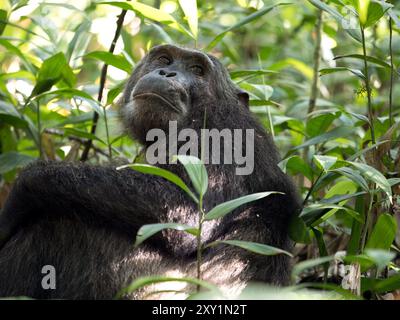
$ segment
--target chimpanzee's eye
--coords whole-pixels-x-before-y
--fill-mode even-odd
[[[204,72],[203,67],[202,67],[198,65],[194,65],[190,67],[191,72],[192,72],[196,75],[202,76],[203,74],[204,76]]]
[[[164,55],[163,55],[159,57],[158,60],[160,62],[163,64],[167,65],[171,64],[171,60],[168,56]]]

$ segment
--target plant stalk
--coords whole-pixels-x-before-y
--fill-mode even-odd
[[[313,80],[311,88],[311,92],[309,101],[308,114],[309,114],[315,110],[317,98],[318,98],[319,86],[319,73],[321,58],[321,47],[322,35],[323,15],[323,11],[318,9],[318,13],[317,20],[315,29],[316,35],[316,41],[314,51],[313,60],[314,64],[313,69]]]
[[[117,22],[117,26],[113,40],[108,51],[109,53],[113,53],[115,49],[116,44],[121,32],[125,16],[127,12],[126,10],[122,10],[120,15],[118,17]],[[103,96],[106,79],[107,78],[108,64],[104,63],[102,68],[99,88],[97,101],[101,104]],[[80,159],[83,162],[88,159],[88,155],[93,143],[93,139],[88,139],[87,143],[86,143]],[[93,136],[96,132],[97,126],[99,118],[99,115],[96,111],[93,116],[91,129],[90,132]],[[109,156],[111,159],[112,153],[111,146],[109,142],[109,135],[108,130],[107,117],[105,107],[103,107],[105,120],[107,140],[108,146]]]
[[[392,127],[393,123],[393,117],[392,113],[393,103],[393,93],[394,73],[393,52],[392,40],[393,38],[393,33],[392,18],[389,18],[389,29],[390,33],[389,38],[389,44],[390,60],[391,70],[390,77],[389,106],[389,121],[390,125],[388,126]]]
[[[366,47],[365,36],[365,31],[363,27],[361,26],[362,43],[363,49],[364,71],[365,80],[365,84],[367,92],[368,106],[368,116],[370,124],[370,129],[372,145],[376,143],[375,138],[375,134],[373,120],[372,99],[371,93],[371,89],[369,75],[367,57]]]
[[[202,225],[204,221],[205,214],[203,208],[203,201],[202,197],[200,197],[199,202],[199,222],[198,226],[197,245],[197,279],[201,281],[201,274],[202,254],[202,244],[201,239],[202,229]],[[198,284],[196,289],[198,293],[200,290],[200,285]]]

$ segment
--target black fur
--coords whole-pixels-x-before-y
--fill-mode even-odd
[[[11,237],[0,251],[0,296],[26,295],[35,298],[112,299],[118,291],[139,276],[159,274],[195,276],[196,242],[194,237],[182,232],[169,230],[155,235],[135,250],[132,246],[138,229],[144,224],[163,222],[177,222],[197,225],[198,213],[192,200],[176,186],[162,178],[142,174],[129,169],[118,171],[112,166],[98,166],[49,162],[37,162],[21,172],[0,216],[0,238]],[[182,72],[185,77],[184,89],[190,100],[186,113],[175,115],[180,128],[192,128],[198,131],[203,127],[205,115],[207,128],[255,129],[254,171],[250,176],[235,175],[236,165],[207,165],[209,187],[204,200],[205,209],[209,210],[219,203],[252,193],[266,191],[281,191],[286,195],[274,195],[241,207],[223,218],[204,224],[203,243],[224,239],[234,239],[260,242],[290,251],[291,246],[287,232],[290,218],[299,210],[299,202],[293,183],[277,166],[279,158],[273,142],[248,109],[243,94],[230,80],[223,66],[213,56],[207,56],[211,63],[211,70],[206,69],[204,77],[192,77]],[[202,270],[204,279],[219,284],[227,293],[238,291],[250,281],[261,281],[279,285],[288,284],[290,265],[288,256],[265,257],[231,246],[216,246],[205,250]],[[133,136],[144,143],[145,129],[164,126],[159,114],[135,113],[130,110],[131,94],[140,79],[154,70],[150,61],[151,53],[142,60],[128,82],[122,101],[122,113],[125,124]],[[57,273],[57,289],[44,291],[41,286],[42,275],[40,271],[44,265],[53,265]],[[162,46],[152,50],[165,50],[181,61],[203,53],[171,46]],[[166,169],[173,171],[191,185],[181,165],[164,165]],[[127,298],[146,299],[148,291],[139,291]],[[171,113],[165,112],[162,117],[170,117]]]

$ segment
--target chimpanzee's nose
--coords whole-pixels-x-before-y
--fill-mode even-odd
[[[159,75],[165,76],[168,77],[172,77],[176,76],[176,72],[172,72],[166,71],[162,69],[159,71]]]

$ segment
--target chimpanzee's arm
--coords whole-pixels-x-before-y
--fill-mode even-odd
[[[144,224],[168,221],[168,213],[172,210],[174,205],[186,203],[189,208],[193,206],[192,201],[179,189],[173,184],[162,178],[140,173],[128,168],[118,171],[112,166],[107,167],[49,162],[38,162],[25,169],[20,173],[0,215],[0,246],[14,231],[20,225],[44,216],[56,216],[61,215],[75,217],[83,221],[116,226],[133,234]]]

